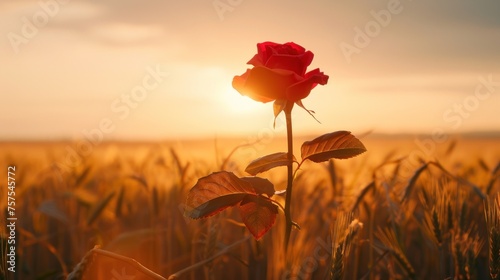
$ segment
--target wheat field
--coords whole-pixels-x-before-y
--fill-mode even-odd
[[[278,138],[262,143],[245,144],[244,139],[155,142],[112,142],[96,145],[77,158],[70,151],[78,151],[78,142],[0,142],[0,163],[5,173],[8,166],[16,166],[17,268],[15,275],[7,271],[6,258],[8,231],[2,226],[2,252],[1,279],[65,279],[86,253],[97,245],[102,249],[133,258],[149,269],[168,279],[477,279],[500,279],[500,139],[457,137],[438,143],[415,137],[380,137],[369,135],[361,139],[368,151],[359,157],[345,161],[337,160],[318,165],[305,164],[297,174],[294,187],[292,217],[301,228],[292,232],[288,254],[283,255],[284,216],[280,212],[274,227],[259,241],[254,240],[235,211],[229,209],[211,218],[194,220],[184,217],[183,212],[187,193],[199,178],[219,170],[231,171],[240,176],[246,176],[244,168],[254,157],[284,150],[285,140]],[[275,184],[276,190],[284,190],[286,185],[285,168],[277,168],[261,175]],[[1,220],[6,221],[6,179],[2,176]],[[414,139],[421,139],[426,146],[417,145]]]

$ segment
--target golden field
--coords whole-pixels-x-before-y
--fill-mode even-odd
[[[97,245],[102,249],[133,258],[151,270],[166,278],[193,279],[488,279],[500,271],[500,257],[490,253],[500,249],[500,223],[495,201],[500,191],[500,138],[453,137],[439,142],[429,137],[361,135],[361,139],[368,151],[360,156],[347,160],[336,160],[322,164],[307,163],[301,167],[294,183],[292,217],[302,229],[293,231],[288,254],[283,254],[284,215],[280,212],[273,228],[259,242],[253,239],[236,212],[229,209],[209,219],[191,220],[182,215],[187,193],[199,178],[220,170],[232,171],[239,176],[248,176],[243,170],[251,160],[269,153],[286,151],[285,139],[273,137],[256,142],[245,139],[228,139],[149,142],[108,142],[92,145],[75,142],[0,142],[0,161],[3,174],[7,173],[8,166],[15,166],[15,195],[17,258],[15,278],[6,270],[7,228],[2,226],[2,279],[65,279],[90,249]],[[286,168],[280,167],[260,175],[274,183],[276,190],[284,190],[286,185]],[[7,177],[2,175],[1,218],[5,222],[7,214]],[[295,138],[295,156],[300,158],[300,145],[305,139]]]

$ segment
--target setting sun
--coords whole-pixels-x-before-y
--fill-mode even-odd
[[[222,97],[225,105],[227,109],[231,112],[242,114],[251,114],[256,112],[263,107],[263,103],[257,102],[253,100],[246,96],[244,96],[239,93],[230,85],[226,85],[225,88],[224,93]]]

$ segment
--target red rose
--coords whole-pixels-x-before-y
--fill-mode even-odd
[[[271,42],[257,43],[258,53],[247,63],[255,66],[251,69],[248,69],[243,75],[234,77],[232,85],[240,94],[248,96],[254,100],[266,103],[274,100],[298,102],[309,95],[310,91],[318,84],[325,85],[329,77],[318,69],[315,69],[306,73],[306,70],[312,61],[314,55],[311,51],[307,51],[302,47],[292,42],[281,44]]]

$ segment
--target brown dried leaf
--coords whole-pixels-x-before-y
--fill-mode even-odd
[[[269,197],[273,196],[275,192],[274,185],[268,180],[263,178],[257,177],[243,177],[239,179],[249,182],[255,190],[257,194],[265,194]]]
[[[257,196],[263,193],[270,194],[271,190],[269,186],[263,180],[270,182],[264,179],[241,179],[232,173],[225,171],[221,171],[209,175],[198,180],[196,184],[189,192],[186,204],[185,215],[195,219],[200,218],[208,217],[216,214],[228,207],[235,206],[244,199],[247,195]],[[274,187],[272,187],[272,193],[274,193]]]
[[[255,176],[256,174],[264,172],[278,166],[286,166],[288,162],[287,153],[283,152],[278,152],[280,153],[275,153],[264,156],[254,160],[246,167],[245,171],[250,174]],[[292,160],[296,161],[295,156]]]
[[[311,141],[306,141],[301,148],[302,159],[304,160],[308,159],[314,162],[321,162],[326,161],[332,158],[341,159],[347,159],[358,155],[366,151],[366,149],[360,140],[355,137],[348,131],[339,131],[323,135]]]
[[[249,230],[252,234],[257,240],[261,238],[274,224],[278,213],[278,208],[268,199],[264,197],[260,196],[249,196],[251,195],[245,197],[239,206],[241,216],[244,223]]]

